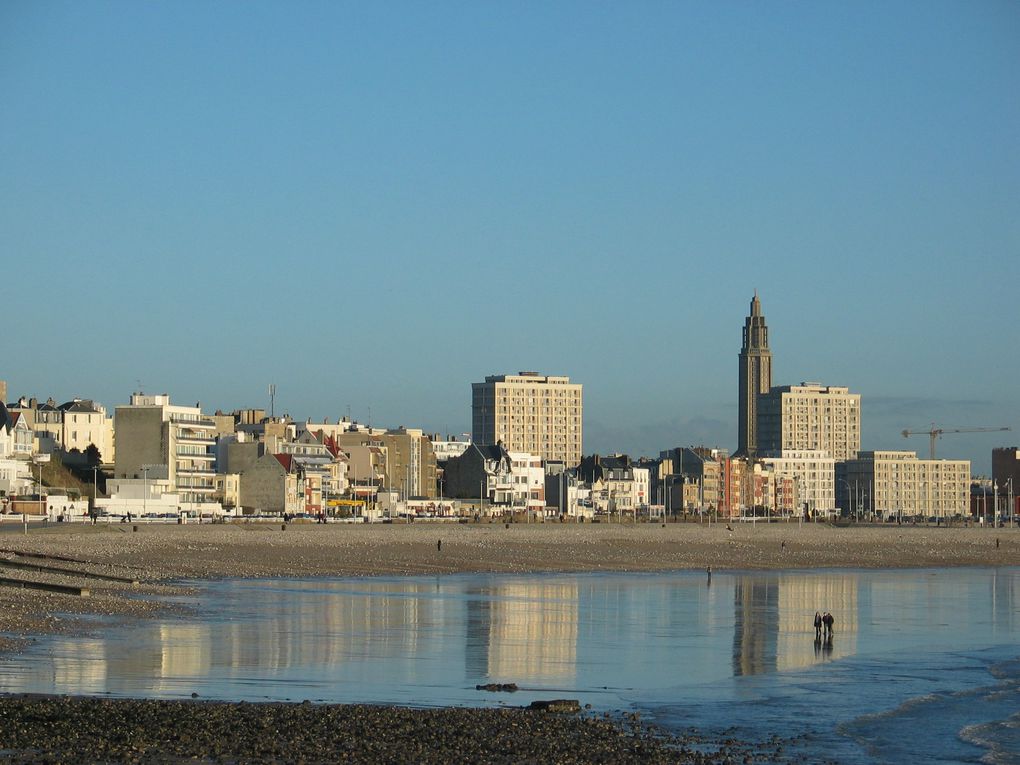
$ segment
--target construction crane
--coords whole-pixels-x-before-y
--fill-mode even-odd
[[[1010,431],[1011,427],[976,427],[954,428],[937,428],[933,422],[931,429],[926,431],[914,430],[902,430],[902,436],[907,437],[914,435],[928,435],[930,439],[930,459],[934,461],[936,452],[936,440],[944,434],[949,433],[964,433],[993,432]]]

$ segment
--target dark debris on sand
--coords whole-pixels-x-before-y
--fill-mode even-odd
[[[0,697],[0,761],[15,763],[486,763],[620,763],[694,763],[701,765],[771,761],[765,752],[730,741],[706,751],[702,741],[668,735],[642,724],[636,715],[619,719],[589,715],[561,715],[516,708],[481,709],[465,708],[417,709],[378,706],[110,699],[16,695]]]

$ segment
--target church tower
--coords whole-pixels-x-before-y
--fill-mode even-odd
[[[739,357],[739,374],[738,443],[737,456],[755,456],[757,444],[757,422],[758,396],[770,392],[772,377],[772,359],[768,344],[768,331],[761,310],[761,303],[755,291],[750,307],[750,314],[746,317],[743,332],[743,342]]]

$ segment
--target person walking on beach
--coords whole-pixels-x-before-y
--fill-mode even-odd
[[[822,635],[822,627],[823,623],[821,614],[816,611],[814,618],[813,623],[815,630],[815,636],[816,640],[820,640]]]
[[[834,618],[829,612],[825,612],[822,618],[822,620],[824,627],[825,636],[829,639],[831,639],[833,632]]]
[[[440,538],[438,541],[437,539],[437,552],[441,552],[442,542]]]

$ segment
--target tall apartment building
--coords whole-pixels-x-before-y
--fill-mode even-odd
[[[483,383],[472,383],[472,439],[474,443],[490,445],[500,442],[509,452],[523,452],[539,456],[544,460],[557,460],[574,467],[581,462],[582,446],[583,385],[570,382],[569,377],[544,376],[533,372],[522,372],[517,375],[488,375]]]
[[[750,313],[745,319],[739,363],[738,442],[738,448],[735,456],[754,456],[758,446],[757,427],[757,409],[759,396],[770,391],[772,376],[772,358],[768,343],[768,331],[761,310],[760,301],[755,291],[750,307]]]
[[[969,510],[970,488],[970,462],[965,460],[920,460],[913,451],[866,451],[844,465],[838,483],[843,506],[853,512],[858,509],[867,512],[873,511],[885,517],[893,516],[902,517],[917,516],[943,518],[966,514]]]
[[[860,450],[861,436],[860,395],[849,393],[848,388],[827,386],[811,383],[800,385],[774,387],[758,399],[758,452],[768,452],[818,450],[826,451],[836,462],[855,458]]]
[[[762,457],[763,464],[779,476],[788,477],[793,480],[793,493],[799,509],[805,508],[813,514],[829,514],[837,507],[836,494],[835,461],[826,450],[793,449],[780,451]]]
[[[115,416],[116,450],[114,477],[118,479],[163,479],[169,481],[171,492],[177,492],[182,503],[211,502],[215,487],[215,422],[197,407],[172,406],[168,394],[149,395],[137,393],[132,395],[130,405],[117,407]]]

